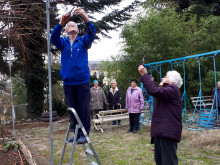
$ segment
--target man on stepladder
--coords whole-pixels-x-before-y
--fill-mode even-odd
[[[78,36],[79,30],[77,24],[71,21],[69,21],[66,25],[65,24],[69,19],[72,14],[69,12],[64,14],[58,25],[55,26],[52,32],[51,37],[52,42],[61,52],[61,69],[60,74],[62,77],[65,96],[68,106],[74,108],[78,114],[81,121],[88,135],[90,131],[90,114],[89,110],[90,106],[90,88],[89,84],[90,80],[90,71],[88,65],[88,50],[91,46],[96,36],[96,30],[93,24],[90,22],[88,17],[84,10],[80,8],[76,8],[73,13],[78,16],[85,21],[86,24],[87,34],[82,37]],[[83,134],[80,128],[77,139],[76,139],[79,144],[87,143],[85,136]],[[77,122],[73,114],[70,114],[71,124],[71,129],[74,130]],[[65,27],[65,31],[68,36],[66,37],[61,37],[61,32],[64,25]],[[68,142],[74,142],[74,137],[68,139]]]

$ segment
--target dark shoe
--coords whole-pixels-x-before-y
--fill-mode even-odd
[[[127,133],[130,133],[134,131],[130,129],[129,129],[128,128]]]
[[[120,121],[119,123],[118,121],[118,125],[121,125]]]
[[[135,128],[133,131],[133,134],[136,134],[137,132],[137,130]]]
[[[87,143],[86,137],[82,135],[83,136],[79,136],[81,137],[77,140],[78,144],[82,144]]]
[[[74,135],[72,138],[68,138],[67,141],[69,143],[73,143],[74,139]]]
[[[71,128],[70,127],[70,132],[75,132],[75,129]]]
[[[113,120],[112,125],[116,125],[116,121],[114,121]]]

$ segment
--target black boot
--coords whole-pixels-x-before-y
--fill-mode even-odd
[[[127,133],[129,133],[133,132],[133,131],[130,127],[127,131]]]
[[[137,132],[137,130],[135,128],[133,131],[133,134],[136,134]]]
[[[112,125],[116,125],[116,121],[114,121],[113,120]]]

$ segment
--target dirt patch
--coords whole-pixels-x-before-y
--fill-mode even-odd
[[[48,122],[43,122],[39,120],[35,120],[31,121],[29,120],[25,120],[23,121],[19,121],[15,123],[15,127],[17,130],[28,129],[39,127],[47,127],[51,124]],[[53,122],[53,124],[60,123],[58,124],[68,123],[68,117],[61,117],[63,118],[58,117],[58,120]]]
[[[16,129],[18,130],[25,129],[29,129],[35,127],[48,127],[49,125],[49,123],[48,122],[44,122],[37,121],[30,123],[25,123],[27,122],[23,123],[20,123],[15,125]]]
[[[24,156],[20,151],[18,152],[12,151],[7,151],[4,149],[0,147],[0,165],[29,165],[26,160]],[[19,153],[19,152],[20,152],[20,156]]]
[[[61,134],[64,134],[68,131],[66,130],[60,130],[53,133],[55,135]]]

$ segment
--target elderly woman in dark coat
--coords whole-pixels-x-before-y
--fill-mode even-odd
[[[179,73],[175,71],[171,71],[167,72],[167,75],[163,78],[161,84],[160,82],[160,87],[156,87],[146,70],[141,64],[138,69],[141,76],[141,81],[149,94],[157,99],[154,100],[156,101],[152,118],[151,133],[152,141],[155,145],[155,161],[157,165],[178,165],[178,160],[176,152],[177,152],[177,143],[180,142],[182,130],[182,116],[181,118],[182,111],[182,107],[181,94],[179,90],[182,84],[182,79]]]
[[[107,97],[107,101],[108,101],[107,105],[109,105],[110,109],[113,110],[120,109],[121,107],[121,92],[119,88],[117,86],[117,82],[114,80],[112,80],[111,83],[111,87],[108,93]],[[116,125],[117,121],[113,121],[112,124],[112,125]],[[119,126],[121,121],[119,120],[118,120],[118,124]]]

